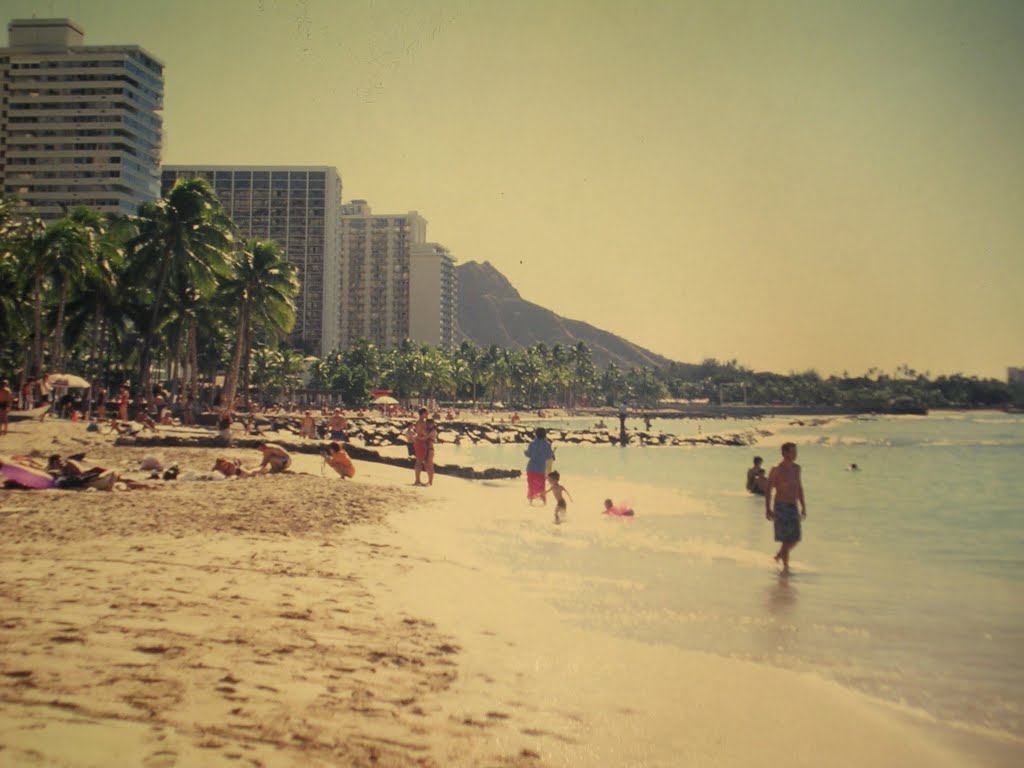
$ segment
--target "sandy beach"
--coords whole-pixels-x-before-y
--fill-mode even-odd
[[[307,456],[294,474],[240,480],[152,482],[152,491],[0,491],[0,762],[6,765],[643,766],[702,765],[745,766],[780,761],[797,766],[1011,765],[1013,745],[977,744],[973,735],[944,732],[909,712],[883,706],[825,681],[751,663],[589,635],[565,624],[554,609],[481,563],[461,558],[444,525],[451,515],[485,515],[489,505],[520,500],[519,485],[439,478],[434,488],[411,488],[411,471],[358,461],[355,481],[340,481]],[[112,438],[66,422],[17,422],[0,442],[0,456],[86,453],[87,460],[144,478],[138,462],[154,450],[112,445]],[[164,463],[203,474],[221,453],[258,462],[254,451],[172,447],[158,452]]]

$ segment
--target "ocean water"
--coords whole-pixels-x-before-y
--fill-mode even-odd
[[[554,526],[549,508],[526,504],[525,480],[495,484],[497,500],[472,518],[453,522],[471,553],[553,604],[566,619],[589,631],[727,656],[814,674],[962,728],[999,733],[1024,742],[1024,432],[1024,416],[989,412],[957,413],[916,417],[838,418],[819,425],[793,424],[786,420],[702,422],[702,434],[760,429],[771,431],[754,447],[629,447],[557,445],[557,466],[572,497],[567,522]],[[745,473],[756,453],[772,467],[784,439],[797,442],[808,507],[803,542],[794,550],[791,576],[781,576],[771,558],[776,548],[762,499],[744,492]],[[523,468],[523,445],[443,445],[438,448],[437,462]],[[636,519],[610,519],[600,514],[605,496],[633,506]],[[656,421],[652,429],[694,435],[698,425],[691,421]]]

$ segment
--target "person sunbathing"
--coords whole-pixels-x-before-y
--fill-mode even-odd
[[[237,477],[242,478],[252,477],[260,473],[255,470],[247,470],[243,467],[240,459],[234,458],[218,457],[216,460],[212,470],[220,473],[227,478]]]
[[[47,464],[47,472],[54,477],[56,487],[64,489],[83,489],[94,488],[98,490],[113,490],[116,484],[121,484],[128,489],[152,489],[154,486],[129,479],[120,476],[112,470],[101,466],[86,467],[79,458],[65,458],[56,453],[49,457]]]

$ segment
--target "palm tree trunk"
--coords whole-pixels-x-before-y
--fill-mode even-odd
[[[174,357],[177,370],[175,379],[176,387],[176,394],[185,392],[188,387],[185,378],[187,367],[185,356],[184,341],[185,337],[184,334],[179,332],[176,340]]]
[[[102,305],[98,303],[94,311],[93,326],[92,333],[90,337],[89,354],[89,366],[94,377],[99,377],[100,370],[98,358],[97,360],[102,319],[101,310]]]
[[[64,351],[63,338],[67,290],[67,279],[62,277],[60,285],[58,309],[54,334],[53,351],[53,365],[59,371],[63,371],[64,365]]]
[[[189,320],[189,334],[190,364],[193,374],[191,385],[191,394],[193,398],[198,397],[199,387],[198,341],[198,322],[197,318],[194,314]]]
[[[239,309],[239,316],[235,347],[233,353],[225,384],[225,398],[228,403],[233,403],[236,395],[240,369],[247,328],[248,300],[244,298]]]
[[[243,356],[242,369],[243,387],[246,399],[248,399],[250,390],[250,369],[251,361],[252,339],[253,332],[250,323],[245,332],[245,344]]]
[[[42,375],[43,360],[42,323],[42,276],[38,274],[34,277],[33,290],[33,330],[32,353],[32,375],[35,379]]]
[[[146,330],[140,356],[139,389],[144,393],[148,387],[149,381],[149,370],[151,359],[151,349],[155,335],[155,331],[161,308],[161,305],[169,270],[169,259],[166,255],[161,262],[158,276],[157,289],[153,297],[153,307],[149,325]]]

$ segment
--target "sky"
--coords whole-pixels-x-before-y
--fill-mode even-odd
[[[428,240],[446,245],[458,262],[490,261],[526,299],[680,361],[733,360],[756,370],[862,374],[871,368],[1006,378],[1006,367],[1024,365],[1024,6],[1019,0],[718,0],[174,0],[4,0],[8,18],[68,17],[84,27],[87,44],[138,44],[165,64],[164,163],[173,164],[329,165],[340,169],[344,199],[367,199],[375,213],[418,212],[428,220]]]

